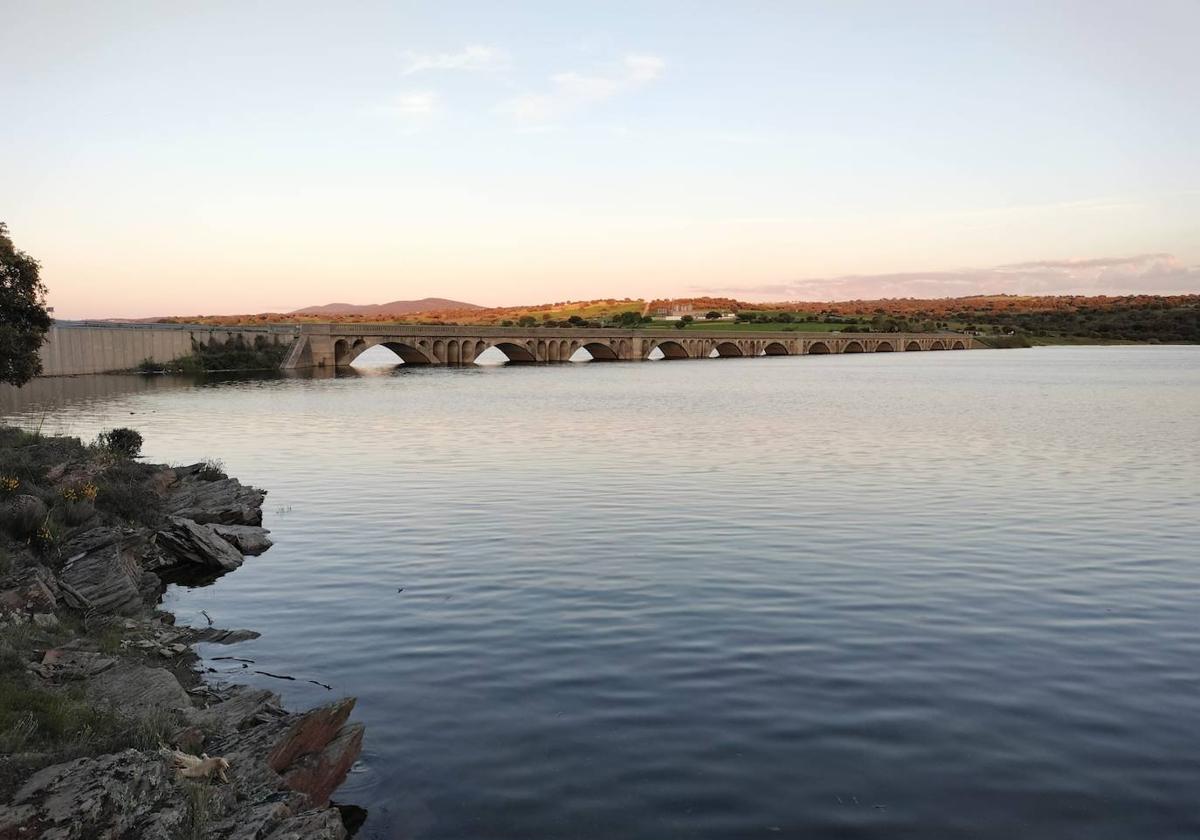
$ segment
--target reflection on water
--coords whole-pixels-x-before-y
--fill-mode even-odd
[[[232,474],[270,489],[266,517],[277,547],[211,586],[171,593],[179,617],[264,631],[237,651],[265,671],[317,678],[361,699],[357,713],[368,725],[367,757],[339,796],[371,809],[363,836],[380,838],[945,837],[1189,838],[1200,834],[1195,792],[1200,773],[1200,576],[1195,547],[1200,536],[1200,348],[1126,348],[786,358],[489,369],[390,368],[322,379],[255,378],[194,383],[157,377],[83,377],[46,383],[1,404],[8,418],[90,436],[107,425],[133,425],[145,432],[148,457],[179,462],[219,456]],[[263,681],[298,705],[330,699],[317,685]]]

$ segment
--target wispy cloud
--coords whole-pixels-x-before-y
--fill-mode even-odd
[[[436,118],[440,109],[440,100],[437,93],[431,90],[409,90],[397,94],[393,99],[377,108],[377,112],[394,119],[410,132],[414,132],[426,127]]]
[[[573,71],[558,73],[549,77],[549,87],[546,91],[526,93],[500,103],[498,110],[523,123],[531,125],[543,125],[582,108],[610,99],[619,94],[637,88],[655,80],[660,76],[665,66],[663,58],[651,55],[626,55],[616,68],[601,74],[585,74]]]
[[[1123,257],[1069,260],[1048,260],[1018,263],[986,268],[946,271],[840,276],[828,278],[811,278],[776,284],[706,288],[703,292],[814,301],[890,298],[919,298],[956,297],[983,294],[1139,294],[1200,292],[1200,266],[1188,266],[1172,255],[1159,253]]]
[[[407,64],[402,75],[408,75],[430,71],[481,71],[502,69],[508,65],[508,54],[497,48],[481,45],[469,45],[457,52],[423,53],[406,53]]]

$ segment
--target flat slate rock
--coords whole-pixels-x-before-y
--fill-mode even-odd
[[[244,555],[255,556],[260,555],[273,545],[268,536],[269,530],[259,526],[213,524],[209,526],[218,535],[230,543]]]
[[[155,668],[131,662],[124,661],[95,676],[87,682],[85,691],[89,700],[100,705],[106,705],[119,709],[123,714],[137,716],[157,710],[178,710],[190,712],[192,708],[191,699],[171,671],[165,668]]]
[[[242,566],[243,554],[229,542],[216,533],[212,527],[181,516],[171,516],[167,527],[159,531],[156,537],[156,543],[163,552],[181,564],[192,564],[218,571],[230,571]]]

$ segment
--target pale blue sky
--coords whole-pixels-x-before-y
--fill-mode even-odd
[[[750,298],[990,291],[1200,290],[1200,52],[1197,2],[713,3],[81,3],[1,1],[0,213],[19,245],[40,258],[60,316],[83,316],[283,310],[336,300],[367,302],[434,295],[493,305],[598,297],[728,293]]]

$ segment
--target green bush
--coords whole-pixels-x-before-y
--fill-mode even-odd
[[[141,434],[135,430],[127,428],[115,428],[98,434],[97,443],[99,448],[116,455],[127,458],[135,458],[139,456],[143,442]]]

